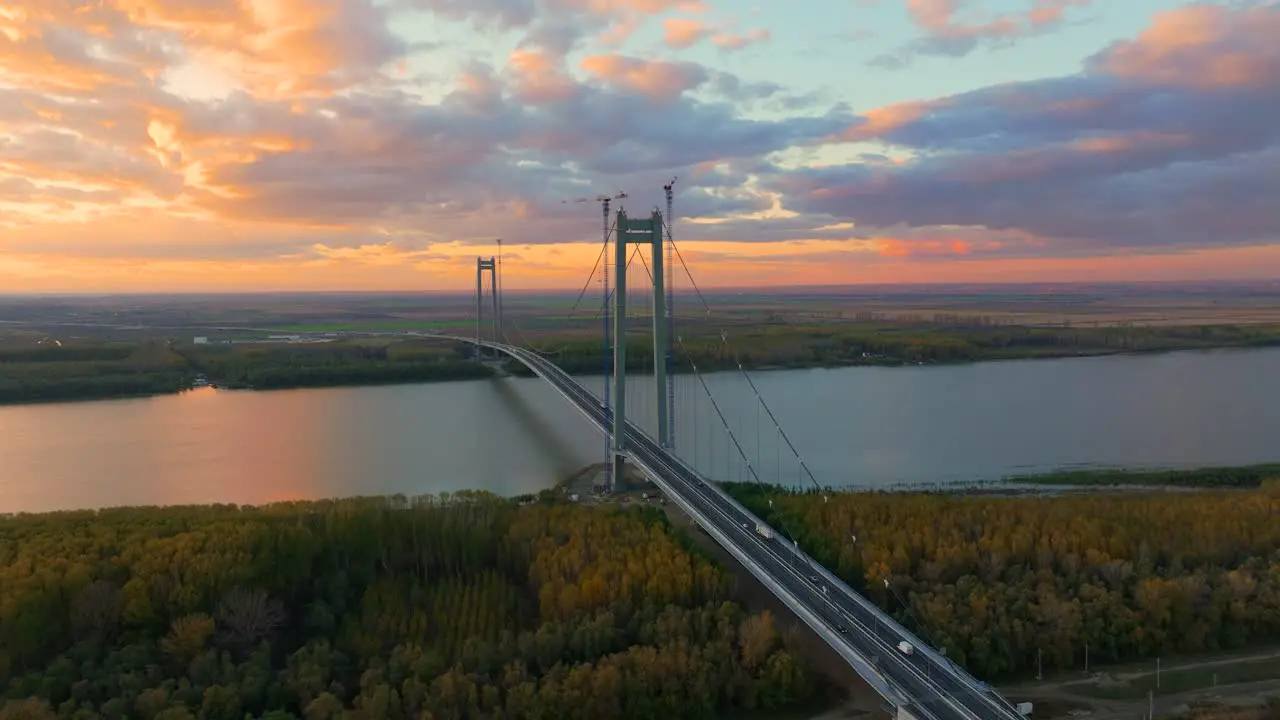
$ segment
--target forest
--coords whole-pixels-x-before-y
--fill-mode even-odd
[[[948,363],[1235,347],[1263,347],[1280,345],[1280,327],[1269,325],[1159,326],[1151,327],[1037,327],[980,323],[972,321],[868,322],[849,320],[804,325],[782,319],[771,322],[761,316],[749,324],[726,327],[727,344],[721,337],[719,327],[711,327],[699,320],[681,325],[682,340],[675,349],[677,372],[688,372],[694,362],[701,371],[735,369],[740,362],[747,369],[834,366],[890,366],[920,363]],[[529,335],[533,345],[550,353],[564,370],[587,374],[603,372],[605,348],[599,334],[552,331]],[[628,366],[637,370],[652,367],[652,343],[639,336],[628,343]]]
[[[149,720],[269,718],[273,720],[494,719],[718,718],[811,702],[822,689],[795,650],[795,637],[778,629],[769,613],[751,614],[728,600],[733,577],[701,554],[654,509],[609,510],[566,504],[522,503],[469,492],[437,497],[359,499],[250,506],[131,508],[0,517],[0,719],[15,720],[140,718]]]
[[[230,388],[278,389],[300,387],[377,384],[483,378],[493,376],[491,368],[472,362],[464,348],[431,341],[354,341],[296,344],[199,345],[154,339],[139,341],[70,341],[62,345],[0,345],[0,403],[95,399],[172,393],[191,387],[196,377],[201,375],[217,385]]]
[[[1217,651],[1280,641],[1280,478],[1250,490],[1124,491],[1035,496],[862,493],[804,493],[756,485],[727,485],[731,493],[920,636],[983,679],[1022,679],[1035,672],[1039,652],[1046,672],[1082,669],[1086,643],[1091,664],[1098,664]]]
[[[493,370],[472,361],[469,346],[421,340],[370,339],[318,343],[234,345],[183,345],[176,349],[193,370],[204,375],[221,387],[267,389],[473,379],[492,377]]]
[[[37,345],[29,344],[0,345],[0,403],[70,400],[147,395],[176,392],[189,386],[192,375],[185,362],[161,343],[99,342],[60,346],[49,343]]]

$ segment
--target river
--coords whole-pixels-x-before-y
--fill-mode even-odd
[[[0,407],[0,513],[144,504],[248,503],[354,495],[438,493],[473,488],[509,495],[536,491],[604,456],[605,442],[555,391],[536,379],[508,378],[486,381],[266,392],[203,390],[155,398]],[[1280,348],[895,368],[852,368],[755,372],[751,377],[818,483],[880,488],[894,483],[965,482],[1021,473],[1090,466],[1187,467],[1280,461]],[[697,377],[679,376],[677,386],[677,443],[684,458],[714,477],[806,484],[810,481],[739,373],[717,373],[703,378],[734,433],[725,432]],[[654,405],[649,378],[639,378],[628,394],[632,416],[651,425]],[[599,388],[600,378],[584,378],[584,384]]]

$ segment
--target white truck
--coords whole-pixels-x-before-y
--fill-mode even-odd
[[[755,529],[758,534],[767,540],[772,540],[774,536],[773,530],[767,525],[763,523],[756,523]]]
[[[900,652],[905,655],[912,655],[914,651],[914,647],[909,642],[905,641],[901,641],[897,646]]]

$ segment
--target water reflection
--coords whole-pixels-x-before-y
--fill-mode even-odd
[[[0,407],[0,512],[142,504],[234,502],[238,503],[365,494],[418,494],[481,488],[507,495],[540,490],[584,465],[604,459],[605,440],[549,386],[535,379],[507,378],[493,381],[257,393],[204,389],[174,396],[135,400]],[[820,483],[877,486],[895,482],[939,482],[994,478],[1013,473],[1083,465],[1172,466],[1239,464],[1280,460],[1280,382],[1274,382],[1280,349],[891,369],[875,368],[755,373],[755,382]],[[740,376],[729,372],[704,378],[720,409],[712,410],[696,377],[677,377],[677,448],[685,459],[716,479],[777,481],[803,485],[809,481]],[[656,399],[648,376],[633,382],[631,416],[652,429]],[[745,463],[718,421],[723,414],[747,456]],[[598,391],[599,377],[583,380]]]

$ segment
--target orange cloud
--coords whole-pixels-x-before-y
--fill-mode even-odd
[[[664,43],[669,47],[675,49],[686,49],[704,40],[708,40],[723,51],[730,52],[740,50],[752,45],[767,41],[772,36],[768,29],[756,29],[743,34],[728,32],[718,32],[709,24],[699,20],[687,18],[668,18],[663,21]]]
[[[127,86],[147,76],[154,76],[163,66],[153,59],[143,66],[104,61],[90,56],[84,48],[61,49],[56,53],[50,46],[42,24],[37,22],[32,15],[15,13],[13,20],[0,31],[0,75],[6,83],[47,91],[93,91],[106,86]]]
[[[1280,75],[1280,54],[1275,51],[1280,33],[1280,15],[1272,5],[1232,9],[1220,6],[1200,4],[1159,13],[1150,27],[1133,40],[1119,43],[1104,54],[1101,63],[1106,70],[1119,76],[1175,85],[1208,88],[1227,86],[1254,86],[1273,81]]]
[[[878,254],[884,257],[904,258],[915,257],[960,256],[969,255],[973,248],[970,243],[962,240],[912,240],[908,241],[886,238],[875,241]]]
[[[1182,134],[1147,131],[1140,131],[1117,135],[1078,140],[1070,144],[1073,149],[1086,153],[1109,154],[1128,152],[1143,149],[1178,147],[1192,143],[1192,138]]]
[[[907,0],[907,9],[916,24],[936,37],[950,38],[973,37],[1012,37],[1028,30],[1060,22],[1063,18],[1067,7],[1089,5],[1093,0],[1034,0],[1032,7],[1024,12],[1005,14],[981,23],[964,23],[956,20],[961,8],[960,0]]]
[[[768,41],[771,37],[771,32],[766,29],[757,29],[741,35],[729,33],[717,34],[711,38],[711,42],[722,50],[727,51],[738,51],[751,45]]]
[[[516,80],[514,92],[525,103],[537,105],[546,103],[562,101],[572,96],[576,90],[576,86],[563,67],[563,59],[547,51],[538,49],[517,49],[509,56],[508,65]]]
[[[837,140],[843,142],[860,142],[875,139],[902,127],[917,121],[934,111],[946,106],[947,100],[932,100],[928,101],[908,101],[869,110],[857,123],[838,135]]]
[[[104,0],[86,5],[65,0],[49,0],[29,9],[7,10],[0,22],[0,72],[27,87],[91,90],[104,85],[138,84],[141,78],[153,81],[176,59],[165,54],[166,38],[156,33],[175,33],[182,41],[192,63],[214,66],[235,78],[243,89],[256,96],[277,97],[283,94],[328,95],[354,82],[368,79],[404,49],[384,26],[382,12],[362,3],[333,3],[310,0],[213,0],[194,3],[159,0]],[[56,30],[59,34],[80,33],[84,42],[71,41],[54,54],[47,45]]]
[[[713,31],[703,22],[695,19],[683,18],[668,18],[663,21],[664,41],[667,46],[676,49],[686,49],[700,42],[710,36]]]
[[[920,26],[931,29],[937,29],[946,26],[950,21],[956,5],[955,0],[908,0],[907,5],[908,11]]]
[[[564,5],[583,11],[598,15],[619,15],[633,13],[653,15],[675,10],[692,13],[705,11],[707,5],[701,0],[563,0]]]
[[[699,66],[689,63],[661,61],[650,61],[619,55],[595,55],[584,58],[581,62],[582,69],[604,82],[636,92],[654,100],[671,100],[696,87],[706,80],[705,71]]]

